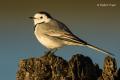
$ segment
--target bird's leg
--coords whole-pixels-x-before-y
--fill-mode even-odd
[[[51,53],[51,49],[50,49],[46,51],[45,50],[45,55],[49,55]]]
[[[53,55],[57,50],[57,48],[53,49],[49,49],[46,53],[45,51],[46,55]]]
[[[51,53],[54,53],[59,49],[55,48],[53,49],[52,49]]]

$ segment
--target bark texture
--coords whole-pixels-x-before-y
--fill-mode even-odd
[[[17,70],[16,76],[16,80],[120,80],[120,68],[118,71],[117,68],[116,60],[115,59],[108,56],[105,58],[104,62],[104,66],[103,70],[99,68],[98,64],[93,64],[92,60],[89,57],[81,55],[82,54],[75,54],[77,55],[73,55],[71,59],[68,61],[67,61],[60,57],[55,55],[45,55],[41,57],[36,58],[32,58],[20,60],[19,65],[18,72]]]

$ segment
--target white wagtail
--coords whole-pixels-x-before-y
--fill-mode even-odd
[[[34,29],[34,33],[39,42],[50,50],[57,49],[67,45],[73,45],[82,46],[86,46],[97,51],[99,51],[106,54],[111,55],[112,55],[111,53],[105,50],[99,48],[95,46],[90,44],[74,35],[66,25],[59,21],[53,18],[49,13],[45,12],[39,12],[37,13],[32,17],[29,18],[33,19],[35,28]]]

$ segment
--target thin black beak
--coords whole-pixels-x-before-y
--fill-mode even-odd
[[[33,17],[29,17],[29,19],[36,19]]]

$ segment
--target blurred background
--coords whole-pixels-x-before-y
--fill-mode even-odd
[[[119,0],[90,0],[91,1],[85,0],[35,0],[1,0],[0,5],[0,79],[3,80],[15,80],[16,78],[16,72],[18,68],[18,64],[20,59],[24,59],[32,57],[38,57],[44,55],[44,51],[48,50],[40,44],[35,37],[33,31],[34,31],[33,26],[33,21],[29,19],[28,18],[28,17],[33,16],[35,12],[41,11],[45,11],[49,13],[55,18],[61,21],[67,25],[74,34],[75,34],[82,39],[96,46],[107,50],[115,55],[116,56],[114,56],[117,61],[118,67],[120,67],[120,4]],[[67,60],[68,60],[72,57],[70,56],[77,54],[77,53],[82,54],[86,56],[88,56],[92,59],[94,63],[98,63],[100,66],[100,68],[103,68],[103,62],[106,55],[102,54],[104,53],[97,54],[95,53],[100,53],[93,50],[84,47],[72,46],[68,46],[58,50],[55,54],[58,56],[60,56]],[[104,3],[109,4],[115,4],[115,6],[110,6],[112,5],[106,6],[97,6],[102,3],[103,5]]]

